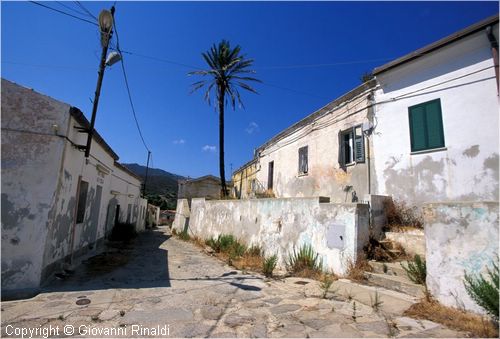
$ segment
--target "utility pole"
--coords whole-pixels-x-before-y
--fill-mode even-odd
[[[86,146],[85,147],[85,157],[88,158],[90,154],[91,143],[94,132],[94,128],[97,110],[101,89],[106,63],[106,58],[109,45],[109,41],[111,40],[114,17],[115,8],[116,7],[112,6],[110,11],[106,10],[101,11],[99,15],[99,24],[101,35],[101,42],[102,50],[99,68],[97,84],[94,99],[91,119]]]
[[[151,152],[152,151],[148,151],[148,155],[147,162],[145,178],[144,182],[143,193],[143,197],[145,197],[146,193],[146,188],[148,176],[149,163]]]

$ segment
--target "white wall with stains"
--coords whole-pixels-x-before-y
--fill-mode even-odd
[[[128,205],[131,205],[130,220],[139,230],[144,229],[144,218],[140,218],[140,206],[145,206],[147,201],[140,197],[141,180],[116,163],[118,157],[98,134],[93,137],[90,157],[86,160],[83,153],[75,145],[85,145],[87,134],[76,131],[75,126],[88,127],[88,122],[78,110],[58,101],[3,79],[2,80],[2,242],[2,297],[30,295],[53,273],[76,263],[76,259],[89,251],[98,249],[114,223],[116,205],[120,203],[126,214]],[[83,221],[76,224],[77,192],[80,179],[89,182]],[[128,215],[120,213],[119,221],[125,222]]]
[[[377,75],[377,79],[381,87],[376,93],[376,127],[373,136],[376,192],[419,205],[425,202],[461,200],[465,201],[492,200],[498,201],[499,129],[499,102],[492,56],[486,33],[482,31],[448,45],[428,54]],[[445,145],[443,149],[415,153],[411,151],[408,107],[439,98],[441,103]]]
[[[498,265],[499,245],[499,207],[497,202],[493,203],[477,202],[479,203],[436,203],[424,205],[427,276],[427,285],[432,295],[442,304],[456,308],[465,309],[480,313],[485,313],[470,297],[467,293],[464,286],[464,273],[471,275],[483,274],[488,280],[487,269],[493,269],[493,262]]]
[[[258,182],[264,189],[268,188],[269,163],[274,162],[273,186],[272,191],[276,197],[300,197],[323,196],[330,197],[332,202],[351,202],[354,190],[360,201],[369,191],[369,151],[370,145],[369,138],[364,136],[365,162],[352,163],[346,166],[341,166],[339,162],[339,132],[370,121],[369,101],[368,96],[372,93],[374,83],[365,83],[306,118],[290,128],[290,132],[285,131],[283,136],[279,135],[256,150],[260,169],[256,175]],[[308,146],[308,174],[299,174],[299,148]],[[349,191],[348,186],[353,186]]]
[[[231,234],[242,241],[248,246],[260,246],[267,256],[278,255],[278,267],[284,268],[285,260],[294,248],[298,250],[301,246],[310,244],[322,260],[325,268],[341,275],[345,274],[350,261],[355,261],[369,237],[369,225],[368,204],[346,204],[320,203],[320,198],[288,198],[229,200],[208,200],[201,199],[192,199],[189,220],[185,217],[187,201],[179,200],[176,216],[173,227],[177,232],[183,232],[187,221],[189,234],[205,239],[223,234]]]

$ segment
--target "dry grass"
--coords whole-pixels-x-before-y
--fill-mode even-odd
[[[245,253],[241,258],[233,259],[232,261],[232,265],[236,268],[240,270],[248,270],[257,272],[261,272],[262,270],[262,263],[263,259],[260,255],[256,255],[251,253]]]
[[[403,314],[407,316],[419,319],[425,319],[442,324],[452,329],[469,332],[473,337],[490,338],[494,337],[498,338],[499,334],[498,327],[490,320],[475,314],[470,313],[457,309],[444,306],[433,300],[431,301],[423,301],[413,305]]]
[[[384,209],[386,214],[387,220],[387,231],[400,231],[405,228],[418,229],[423,229],[423,217],[421,211],[417,208],[413,206],[409,206],[403,201],[394,201],[391,199],[387,199],[384,203]]]
[[[351,259],[348,264],[347,273],[345,277],[351,280],[356,281],[361,281],[366,280],[364,273],[372,271],[372,269],[365,257],[359,257],[355,264]]]

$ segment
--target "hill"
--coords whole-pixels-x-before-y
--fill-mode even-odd
[[[175,209],[177,199],[178,181],[186,178],[182,176],[175,174],[156,168],[149,168],[148,173],[147,185],[146,190],[147,190],[146,195],[152,204],[158,205],[163,209]],[[123,162],[123,165],[139,176],[144,180],[146,172],[146,167],[135,163],[127,164]]]

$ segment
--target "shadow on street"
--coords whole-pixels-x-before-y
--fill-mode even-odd
[[[76,268],[74,273],[62,279],[54,277],[43,286],[41,292],[78,291],[89,290],[99,290],[115,288],[124,289],[163,287],[170,287],[168,251],[163,244],[171,237],[159,229],[152,229],[141,233],[130,243],[109,242],[103,252],[85,260]]]

